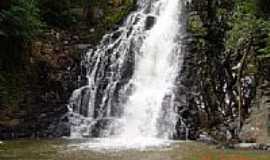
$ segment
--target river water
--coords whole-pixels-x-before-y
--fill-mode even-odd
[[[153,147],[139,148],[120,149],[114,148],[104,148],[97,145],[100,144],[99,139],[80,139],[76,140],[62,139],[56,139],[52,140],[26,140],[6,141],[2,144],[0,144],[0,160],[270,160],[270,152],[246,150],[230,150],[216,149],[217,147],[196,142],[186,141],[177,141],[171,142],[166,145]]]

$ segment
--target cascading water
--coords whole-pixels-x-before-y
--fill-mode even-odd
[[[71,131],[71,137],[116,137],[120,139],[131,141],[136,139],[143,142],[145,139],[158,138],[169,139],[174,135],[176,123],[180,118],[176,112],[174,103],[175,81],[181,69],[183,54],[183,48],[182,39],[185,35],[185,29],[183,11],[183,6],[184,2],[180,0],[137,0],[138,7],[136,11],[130,14],[127,18],[123,26],[109,34],[105,35],[100,45],[86,54],[83,64],[87,70],[88,85],[76,90],[71,97],[69,108],[71,112],[69,117],[72,124]]]

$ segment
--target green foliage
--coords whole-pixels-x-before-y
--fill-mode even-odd
[[[109,7],[107,6],[105,14],[106,15],[105,20],[105,25],[107,25],[109,27],[114,24],[117,23],[122,20],[124,16],[126,16],[133,6],[134,1],[132,0],[123,0],[122,5],[124,7],[119,8],[116,10],[112,9],[112,7]]]
[[[226,44],[228,49],[232,49],[236,48],[239,44],[239,43],[245,39],[249,39],[250,37],[257,25],[257,20],[255,16],[254,17],[254,13],[253,2],[252,4],[251,0],[247,0],[245,1],[237,1],[234,14],[233,16],[232,25],[232,29],[229,33],[229,39],[227,40],[227,44]]]
[[[10,0],[10,6],[0,11],[0,105],[17,107],[22,94],[23,78],[20,73],[23,68],[24,60],[26,55],[24,50],[26,44],[32,40],[41,30],[43,25],[40,20],[39,11],[36,0]]]
[[[232,30],[229,32],[228,37],[226,44],[227,49],[234,50],[232,49],[237,49],[241,44],[251,40],[256,40],[256,42],[252,42],[256,45],[256,49],[258,56],[263,57],[269,57],[270,55],[270,21],[262,18],[257,15],[259,7],[256,4],[257,1],[251,0],[238,0],[235,7],[235,11],[231,22]]]
[[[96,31],[93,35],[89,34],[89,35],[94,43],[97,43],[97,40],[101,38],[104,34],[104,33],[114,27],[113,26],[113,25],[121,23],[121,22],[126,15],[132,10],[135,5],[136,0],[87,0],[87,3],[85,9],[85,20],[87,24],[96,29]]]
[[[235,5],[236,9],[235,12],[236,14],[249,15],[255,15],[256,13],[256,9],[257,9],[255,4],[255,0],[237,0],[236,3],[236,7]]]
[[[32,37],[39,32],[42,26],[39,15],[39,10],[37,6],[37,4],[35,0],[11,0],[11,6],[9,9],[3,10],[0,13],[0,31],[3,35],[17,39],[26,40],[26,41],[31,40]]]
[[[195,15],[191,16],[188,19],[188,31],[194,34],[202,36],[207,34],[207,31],[205,27],[204,29],[203,23],[200,17],[201,16]]]
[[[107,29],[112,27],[112,25],[113,25],[120,22],[128,13],[133,7],[135,1],[133,0],[88,0],[87,6],[90,12],[89,13],[90,16],[87,17],[87,22],[88,20],[91,24],[92,25],[99,25],[99,27]],[[99,20],[97,23],[96,17],[98,16],[92,16],[96,14],[97,13],[90,13],[97,9],[101,11],[100,17],[97,19]]]

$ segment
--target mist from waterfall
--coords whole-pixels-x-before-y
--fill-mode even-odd
[[[109,139],[117,139],[118,145],[128,143],[133,145],[137,144],[158,143],[157,139],[171,139],[175,133],[175,127],[177,122],[180,118],[176,112],[175,107],[174,93],[176,89],[174,84],[182,66],[183,50],[182,38],[186,35],[183,14],[183,9],[184,1],[180,0],[138,0],[137,4],[138,6],[137,10],[130,14],[123,25],[116,30],[104,36],[100,44],[96,48],[89,51],[86,55],[83,64],[87,70],[88,84],[80,89],[75,90],[70,100],[70,114],[69,118],[72,124],[71,131],[71,137],[109,137]]]

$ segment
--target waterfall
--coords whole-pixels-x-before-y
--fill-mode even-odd
[[[70,112],[69,118],[72,124],[71,131],[71,137],[118,137],[127,139],[142,138],[160,138],[167,139],[172,138],[175,133],[175,127],[180,118],[175,108],[175,85],[176,79],[181,70],[183,56],[184,52],[182,40],[186,33],[183,12],[184,1],[180,0],[137,0],[137,11],[132,12],[126,19],[122,26],[108,34],[104,36],[99,45],[95,48],[88,51],[82,63],[87,70],[88,85],[75,90],[70,100],[69,108]]]

